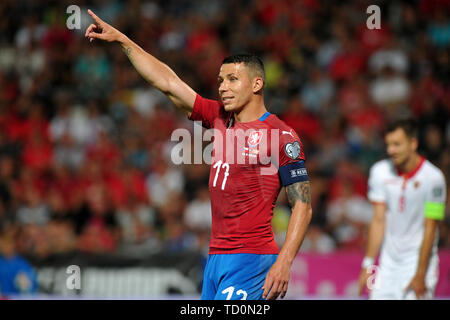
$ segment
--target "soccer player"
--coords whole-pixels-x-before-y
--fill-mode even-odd
[[[417,129],[416,123],[410,119],[403,119],[392,123],[388,126],[385,136],[387,151],[390,158],[375,163],[370,170],[368,198],[374,205],[374,214],[370,227],[366,255],[362,264],[362,269],[359,280],[359,292],[361,295],[366,285],[370,288],[370,299],[431,299],[434,295],[434,291],[438,278],[438,221],[443,220],[445,215],[446,185],[443,173],[435,166],[418,154],[417,150],[418,146]],[[381,246],[380,261],[378,268],[373,267],[374,261],[379,251]],[[368,281],[372,271],[376,271],[375,275],[375,282]]]
[[[287,292],[291,265],[301,245],[311,218],[310,187],[306,170],[302,145],[296,133],[274,115],[269,113],[265,107],[263,95],[265,78],[263,65],[260,59],[253,55],[236,55],[224,59],[218,76],[220,101],[209,100],[200,96],[184,82],[166,65],[145,51],[123,34],[99,18],[90,9],[89,12],[95,22],[86,29],[85,36],[92,41],[96,39],[119,43],[135,68],[150,84],[167,95],[170,100],[192,120],[201,121],[203,126],[214,130],[214,144],[209,184],[212,212],[212,226],[209,255],[204,275],[202,299],[235,300],[276,299],[279,295],[282,299]],[[271,227],[274,206],[282,185],[286,187],[287,197],[292,209],[285,242],[279,251]],[[277,168],[274,173],[268,174],[273,167]],[[228,143],[237,140],[242,143]],[[268,164],[267,158],[274,160]]]

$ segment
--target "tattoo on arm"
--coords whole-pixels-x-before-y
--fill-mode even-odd
[[[123,50],[127,56],[129,56],[131,52],[131,47],[124,47]]]
[[[287,197],[290,204],[292,208],[298,200],[304,203],[309,204],[311,203],[310,192],[310,185],[309,181],[304,181],[306,182],[298,182],[290,185],[286,187]]]

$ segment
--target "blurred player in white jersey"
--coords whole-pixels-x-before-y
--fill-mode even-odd
[[[374,204],[374,214],[370,227],[366,255],[363,261],[359,282],[359,290],[360,296],[367,285],[370,291],[370,299],[432,299],[438,279],[438,222],[445,217],[446,185],[444,176],[440,169],[418,154],[417,126],[413,120],[401,120],[389,125],[385,135],[385,141],[389,158],[375,163],[370,170],[368,199]],[[374,262],[379,252],[381,247],[379,266],[374,268]],[[375,283],[371,282],[371,274],[375,270]]]

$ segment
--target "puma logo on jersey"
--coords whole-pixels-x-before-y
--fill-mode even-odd
[[[284,131],[283,129],[282,134],[286,134],[291,135],[294,139],[294,136],[291,131],[291,129],[288,133],[288,131]]]

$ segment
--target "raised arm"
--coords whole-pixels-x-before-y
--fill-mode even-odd
[[[288,285],[290,278],[290,269],[295,257],[299,250],[304,238],[312,216],[310,189],[310,184],[308,180],[303,182],[299,182],[286,186],[287,198],[292,209],[292,213],[289,222],[285,241],[281,249],[276,261],[268,273],[263,288],[263,298],[272,299],[276,299],[280,294],[283,299],[288,289]]]
[[[96,24],[91,24],[86,30],[85,37],[89,38],[91,42],[95,39],[100,39],[109,42],[118,42],[129,59],[135,68],[143,78],[153,86],[167,95],[170,100],[175,104],[175,106],[190,116],[192,111],[196,97],[196,92],[180,79],[171,68],[145,51],[121,32],[102,20],[89,9],[88,12],[94,20]]]

